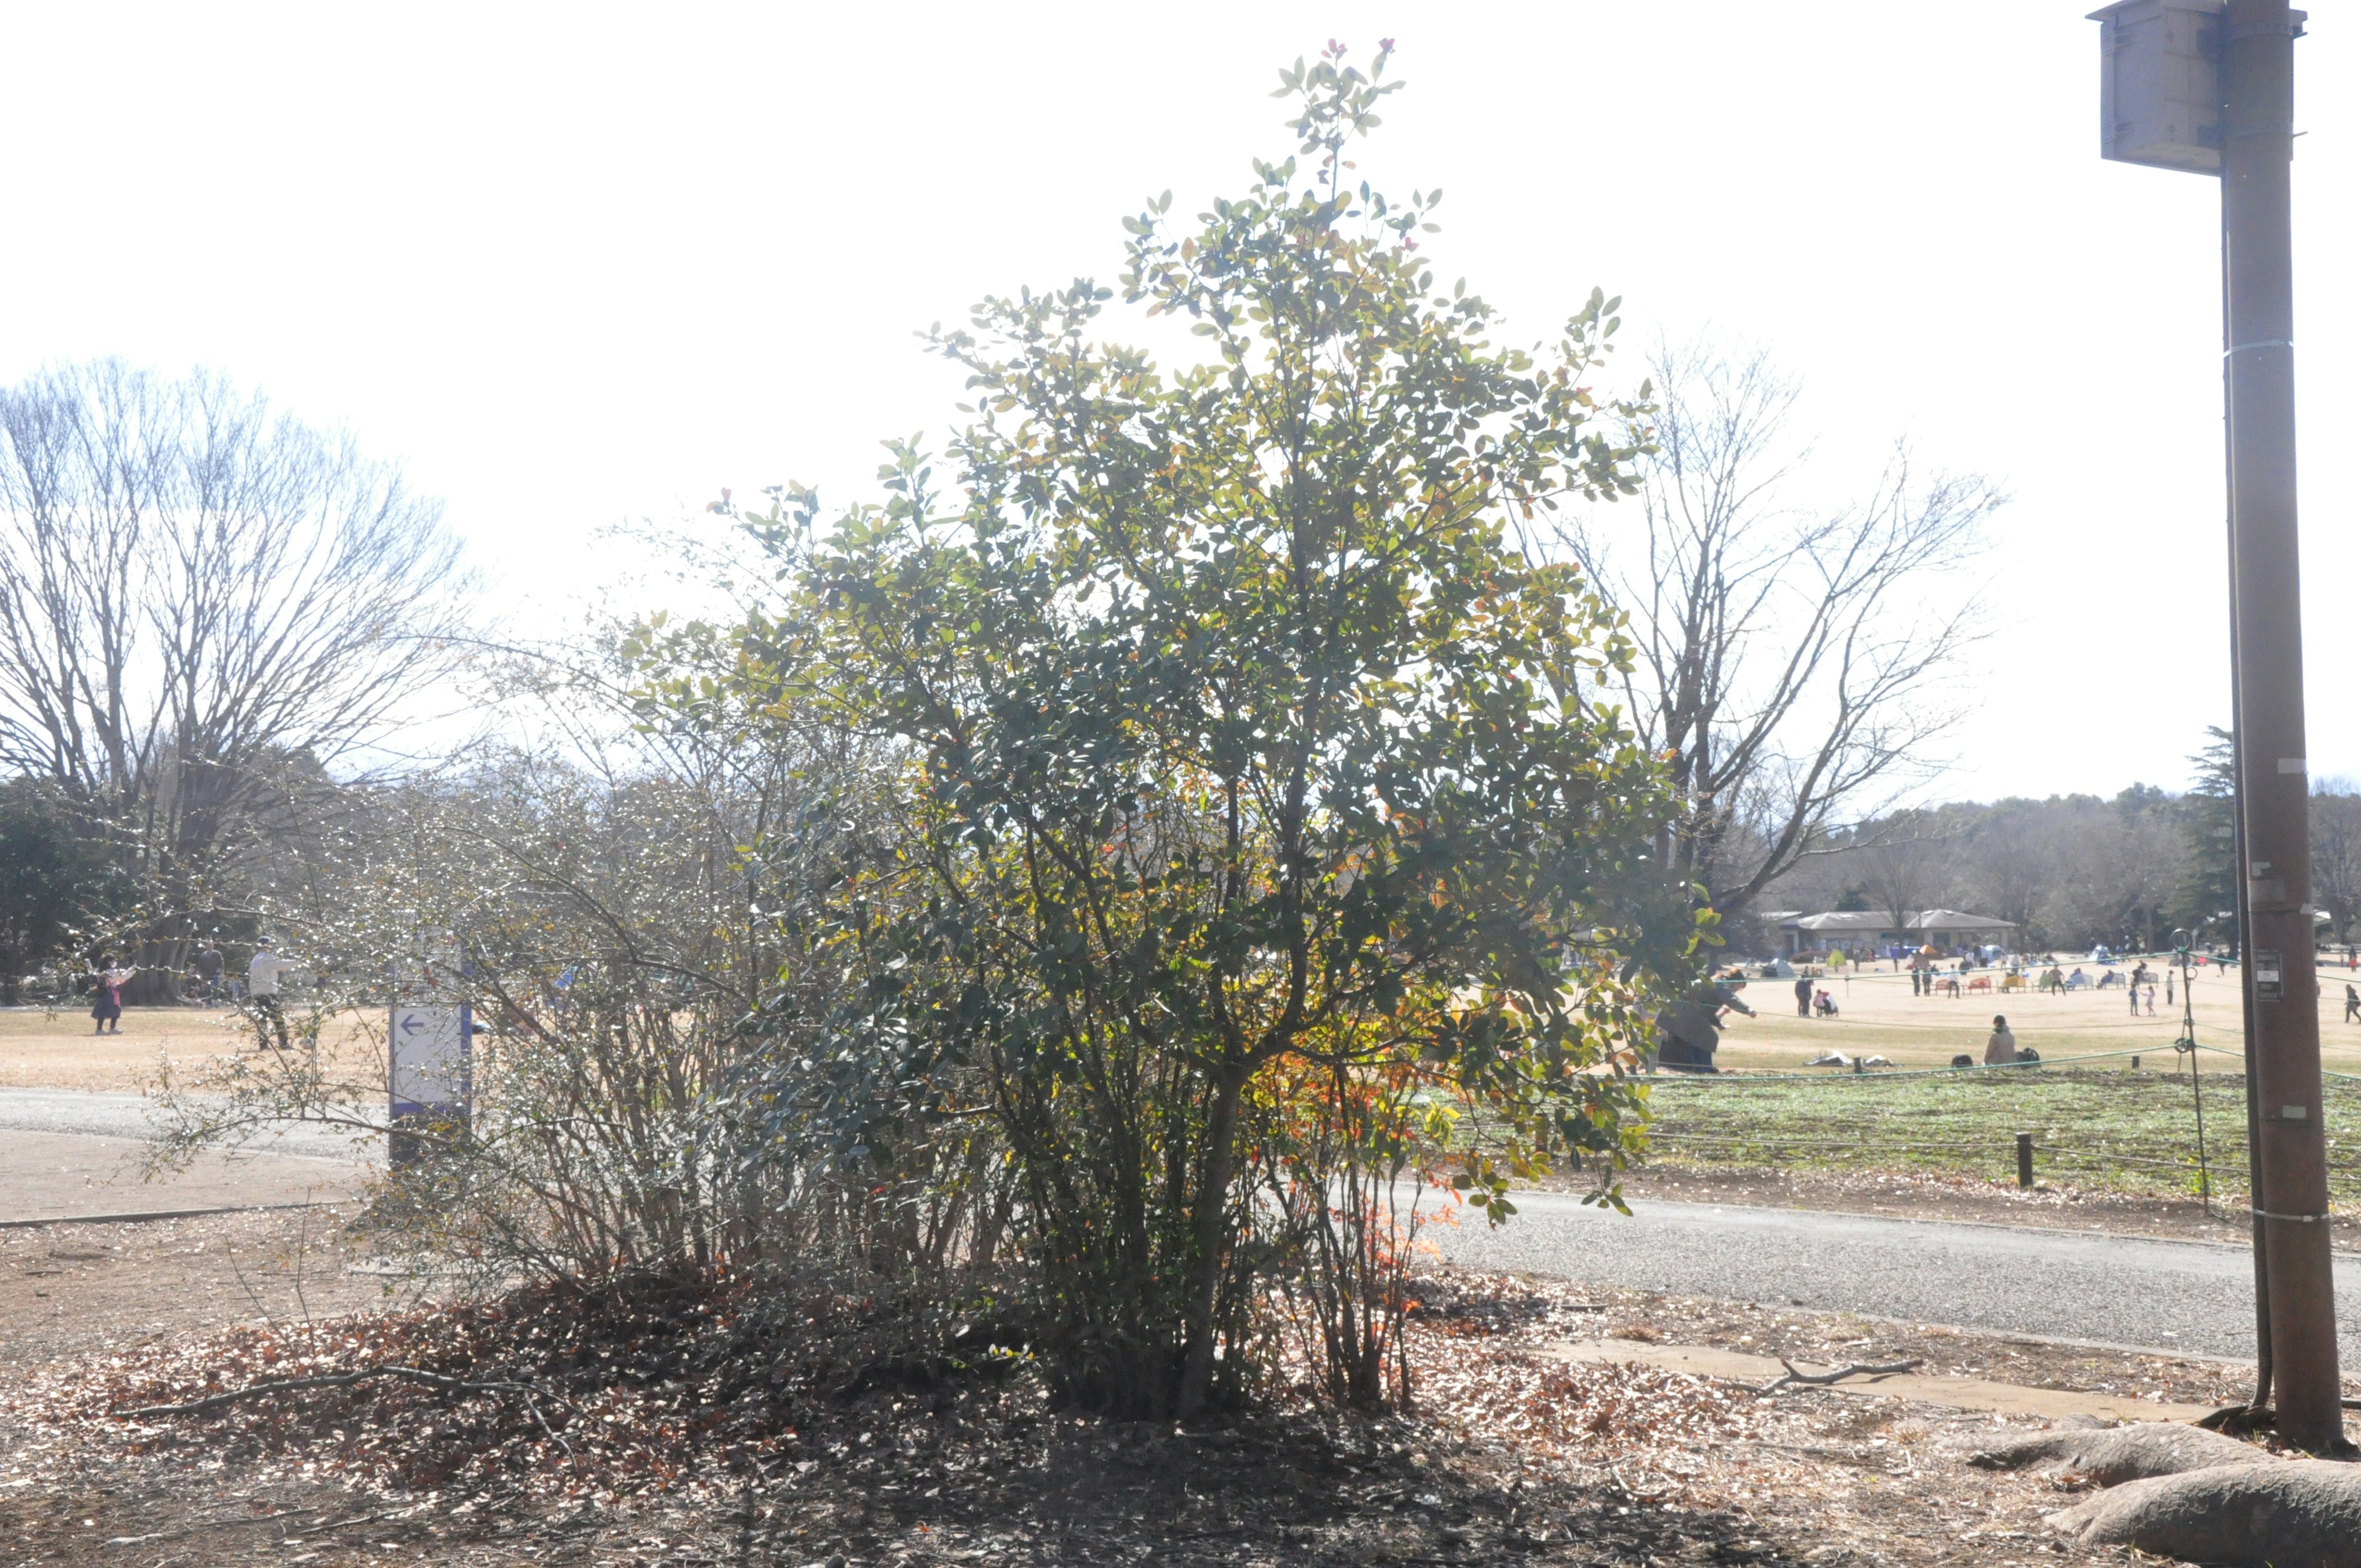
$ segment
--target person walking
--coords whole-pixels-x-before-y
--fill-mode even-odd
[[[249,964],[247,981],[247,1012],[257,1029],[260,1049],[274,1046],[282,1052],[291,1048],[288,1027],[279,992],[280,979],[286,971],[296,967],[293,961],[276,955],[269,939],[259,942]]]
[[[2350,1023],[2361,1020],[2361,990],[2357,990],[2354,984],[2348,982],[2345,987],[2345,996],[2344,1022]]]
[[[1796,1003],[1799,1016],[1810,1017],[1813,986],[1808,978],[1799,976],[1795,981],[1793,989]]]
[[[2157,1015],[2155,1003],[2156,1000],[2156,988],[2152,982],[2147,986],[2145,993],[2146,1015],[2153,1017]]]
[[[2166,971],[2165,999],[2168,1008],[2174,1006],[2174,971],[2169,968]]]
[[[1989,1036],[1982,1059],[1985,1065],[2007,1065],[2019,1060],[2016,1043],[2004,1015],[1994,1015],[1993,1033]]]
[[[114,954],[108,953],[102,956],[95,976],[96,987],[91,1016],[94,1019],[93,1034],[119,1034],[119,1022],[122,1013],[121,994],[122,986],[137,973],[135,969],[118,967]]]

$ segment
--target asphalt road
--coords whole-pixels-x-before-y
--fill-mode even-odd
[[[1684,1295],[1854,1311],[1892,1319],[2241,1358],[2254,1356],[2252,1262],[2245,1247],[2094,1235],[1996,1225],[1902,1220],[1828,1212],[1654,1201],[1636,1204],[1629,1219],[1555,1193],[1518,1193],[1519,1213],[1496,1232],[1472,1212],[1424,1233],[1450,1261]],[[2343,1366],[2361,1370],[2361,1256],[2340,1253],[2335,1263]]]
[[[156,1133],[149,1102],[137,1093],[16,1088],[0,1090],[0,1133],[9,1130],[134,1140],[152,1140]],[[336,1130],[314,1125],[300,1125],[273,1131],[251,1144],[252,1151],[287,1157],[350,1160],[357,1156],[356,1142]]]

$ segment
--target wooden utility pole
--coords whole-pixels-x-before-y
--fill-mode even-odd
[[[2282,0],[2117,0],[2092,16],[2102,24],[2102,156],[2114,159],[2220,177],[2235,806],[2252,1201],[2256,1245],[2259,1409],[2275,1394],[2277,1430],[2293,1444],[2322,1453],[2344,1446],[2333,1289],[2311,882],[2298,537],[2290,241],[2293,47],[2304,16]]]
[[[2219,34],[2223,105],[2221,129],[2230,518],[2238,736],[2237,806],[2250,928],[2245,935],[2256,1043],[2253,1096],[2262,1159],[2251,1183],[2263,1239],[2279,1432],[2294,1445],[2321,1452],[2344,1442],[2332,1273],[2308,828],[2308,777],[2300,600],[2290,240],[2294,16],[2285,0],[2230,0]]]

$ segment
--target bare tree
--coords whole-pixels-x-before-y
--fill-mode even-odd
[[[1983,521],[2004,497],[1982,475],[1920,475],[1901,445],[1864,498],[1835,510],[1805,510],[1786,499],[1810,454],[1788,431],[1799,389],[1760,353],[1731,360],[1703,347],[1659,348],[1651,363],[1660,407],[1636,538],[1618,510],[1571,529],[1566,543],[1604,595],[1628,616],[1641,654],[1624,694],[1646,742],[1667,755],[1686,806],[1666,835],[1666,861],[1679,880],[1703,884],[1717,909],[1735,914],[1815,848],[1842,814],[1869,816],[1873,795],[1904,780],[1957,714],[1939,689],[1979,631],[1976,598],[1941,580],[1982,548]]]
[[[2314,786],[2310,811],[2313,890],[2322,908],[2332,916],[2334,939],[2340,944],[2351,941],[2356,914],[2361,914],[2361,793],[2356,793],[2351,781],[2343,778],[2320,780]]]
[[[1955,838],[1936,814],[1905,811],[1881,821],[1861,834],[1865,845],[1852,853],[1864,872],[1865,890],[1897,930],[1905,933],[1947,891],[1956,848]]]
[[[107,360],[47,370],[0,394],[0,768],[51,781],[101,829],[159,916],[148,934],[172,949],[205,869],[287,767],[312,773],[379,737],[403,699],[446,674],[465,588],[455,540],[442,526],[438,503],[411,492],[395,468],[365,459],[349,435],[310,428],[209,373],[174,381]],[[175,949],[150,961],[178,964]]]
[[[2037,916],[2056,880],[2059,855],[2059,834],[2050,814],[2039,802],[2008,800],[1996,803],[1968,834],[1961,888],[1975,911],[2008,920],[2029,937]]]

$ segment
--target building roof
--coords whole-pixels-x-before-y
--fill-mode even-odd
[[[1897,929],[1887,911],[1829,912],[1782,920],[1781,926],[1811,932],[1879,932]],[[1921,912],[1898,929],[1910,931],[2015,929],[2016,924],[2002,918],[1948,909],[1934,909]]]
[[[1792,918],[1781,924],[1801,930],[1846,932],[1884,930],[1893,928],[1887,914],[1879,912],[1831,912]]]
[[[1993,928],[2016,928],[2016,923],[1998,917],[1945,908],[1924,911],[1914,924],[1916,928],[1962,928],[1972,929]]]

